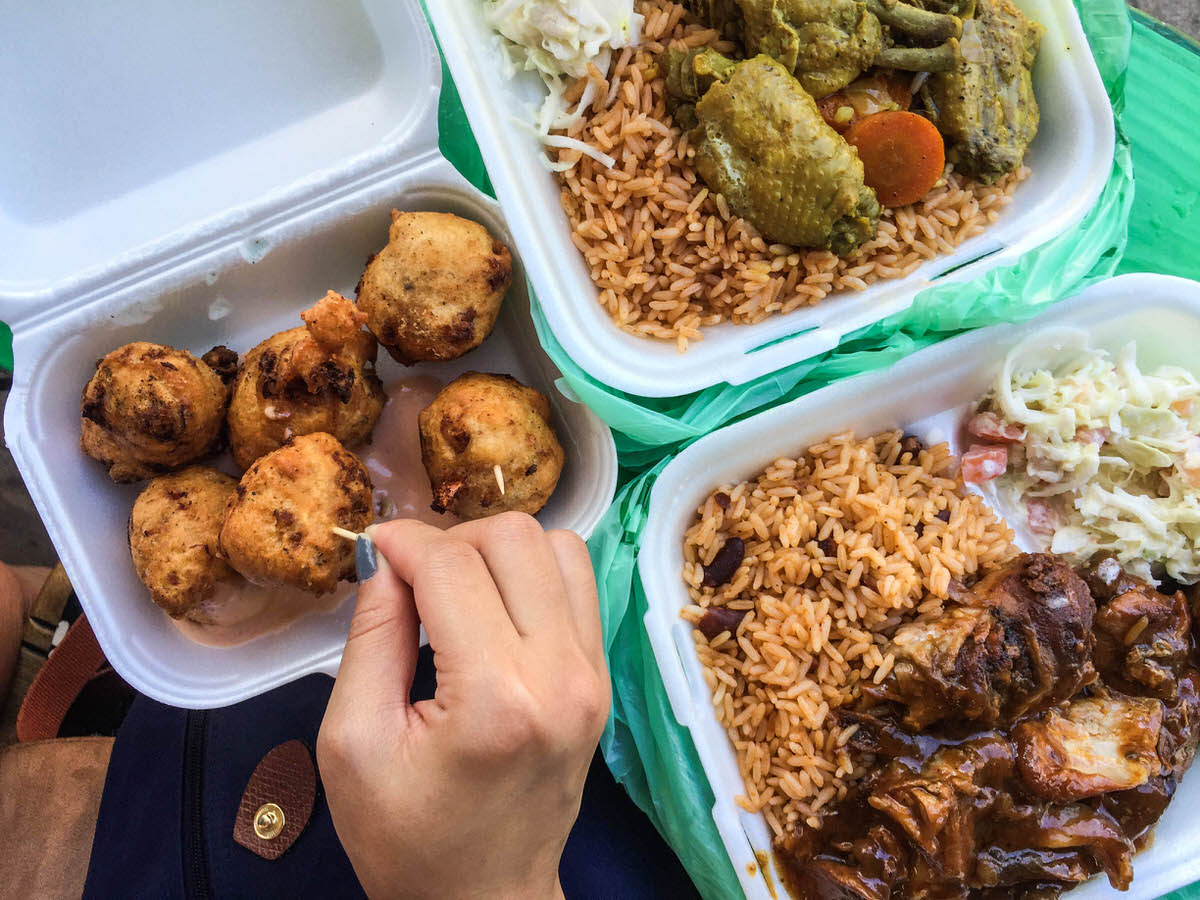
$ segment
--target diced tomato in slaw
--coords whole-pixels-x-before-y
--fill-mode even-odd
[[[1008,446],[984,445],[974,444],[963,454],[961,462],[961,472],[964,482],[968,484],[982,484],[1001,476],[1008,470]]]
[[[1077,442],[1099,446],[1104,444],[1112,434],[1111,430],[1107,428],[1091,429],[1081,427],[1076,430],[1075,439]]]
[[[1019,443],[1025,439],[1027,432],[1023,426],[1005,422],[995,412],[979,412],[967,421],[966,428],[973,435],[984,440],[1008,443]]]
[[[1059,515],[1051,505],[1043,500],[1034,498],[1027,502],[1027,518],[1029,530],[1033,533],[1042,535],[1051,536],[1055,533],[1061,522]]]

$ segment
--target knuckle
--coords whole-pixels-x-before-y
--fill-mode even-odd
[[[581,730],[586,736],[600,732],[607,720],[610,708],[611,696],[608,683],[593,675],[586,675],[579,678],[574,686],[570,696],[573,715]]]
[[[556,543],[570,552],[584,554],[588,554],[587,544],[577,533],[567,530],[554,530],[546,534]]]
[[[514,756],[528,752],[542,752],[554,748],[554,717],[546,714],[545,708],[527,690],[517,689],[505,692],[496,707],[498,727],[493,735],[493,750],[501,756]]]
[[[412,538],[418,524],[414,520],[396,519],[371,526],[371,533],[377,546],[387,546],[400,545]]]
[[[536,519],[525,513],[513,511],[508,511],[492,518],[488,523],[488,531],[501,540],[508,542],[521,543],[541,535],[543,531]]]
[[[480,558],[476,550],[467,542],[455,539],[449,539],[432,544],[427,550],[424,557],[424,567],[430,577],[441,578],[455,575],[478,562]]]

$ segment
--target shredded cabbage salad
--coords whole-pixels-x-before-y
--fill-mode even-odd
[[[612,50],[637,45],[644,17],[634,12],[633,0],[484,0],[486,22],[504,38],[505,58],[510,66],[509,77],[520,71],[535,71],[542,77],[549,92],[534,117],[536,135],[548,146],[576,149],[611,168],[616,164],[613,158],[580,141],[550,132],[567,129],[576,122],[595,98],[596,84],[589,80],[574,112],[569,112],[564,96],[572,81],[588,74],[589,63],[606,75],[611,62]],[[554,170],[569,169],[568,165],[545,161]]]
[[[986,444],[973,446],[964,457],[964,479],[969,456],[992,462],[1008,452],[994,482],[1000,500],[1027,510],[1029,530],[1043,538],[1051,551],[1084,560],[1101,551],[1113,552],[1129,572],[1152,581],[1164,573],[1180,583],[1200,582],[1200,384],[1188,370],[1165,365],[1145,374],[1137,364],[1135,343],[1129,343],[1116,356],[1090,347],[1081,332],[1058,330],[1025,341],[1010,351],[988,395],[966,428]]]

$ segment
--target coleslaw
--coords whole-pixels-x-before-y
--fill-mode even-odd
[[[999,501],[1026,510],[1029,531],[1041,538],[1051,551],[1084,560],[1099,552],[1113,552],[1127,571],[1157,582],[1164,575],[1187,585],[1200,581],[1200,381],[1184,368],[1164,365],[1147,374],[1138,367],[1135,344],[1129,343],[1115,355],[1089,347],[1085,336],[1076,331],[1056,331],[1027,340],[1009,352],[988,394],[965,427],[979,441],[963,455],[963,480],[979,484],[993,480]]]
[[[634,11],[633,0],[485,0],[485,21],[501,35],[511,75],[521,71],[534,71],[540,75],[549,93],[534,116],[535,130],[540,140],[550,146],[576,149],[609,167],[615,166],[615,160],[583,142],[549,132],[570,128],[595,98],[596,81],[589,80],[579,101],[569,105],[565,99],[566,90],[574,80],[589,75],[589,65],[604,75],[609,70],[613,50],[635,45],[639,40],[643,17]],[[566,168],[547,160],[550,168]]]

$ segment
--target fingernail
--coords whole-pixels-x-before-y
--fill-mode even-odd
[[[376,574],[379,568],[379,562],[374,544],[369,537],[362,535],[355,542],[355,553],[356,575],[360,584],[367,581]]]

